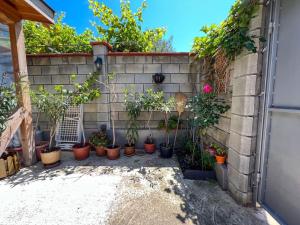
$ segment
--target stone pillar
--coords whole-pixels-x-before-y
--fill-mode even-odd
[[[109,130],[110,126],[110,97],[109,92],[101,83],[101,96],[100,98],[96,100],[95,104],[97,104],[97,127],[99,128],[102,124],[106,124],[106,125]],[[99,79],[102,83],[103,82],[107,79],[107,72],[108,74],[107,67],[107,56],[109,49],[110,48],[108,44],[104,42],[92,42],[91,44],[92,46],[94,63],[99,56],[102,60],[102,68],[99,72]],[[94,71],[96,72],[97,71],[96,66],[94,66]]]
[[[258,53],[250,53],[245,51],[235,59],[232,80],[233,87],[232,98],[232,106],[231,110],[232,114],[231,119],[229,144],[228,157],[228,188],[233,197],[240,203],[244,205],[253,204],[253,187],[255,176],[255,164],[257,132],[258,111],[259,107],[260,85],[262,70],[262,52],[261,54],[262,44],[257,39]],[[263,10],[264,6],[261,4],[257,13],[250,23],[250,33],[259,36],[264,35],[263,23]]]

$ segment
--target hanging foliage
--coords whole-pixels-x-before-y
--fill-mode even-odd
[[[206,26],[202,27],[201,31],[205,33],[205,36],[195,38],[192,50],[199,58],[208,57],[214,57],[219,49],[223,50],[227,58],[231,60],[234,59],[235,56],[240,54],[244,48],[251,52],[256,52],[257,50],[254,39],[257,36],[249,34],[249,28],[250,22],[258,8],[258,0],[248,0],[250,1],[237,0],[232,7],[227,18],[219,25],[214,24],[210,26]]]

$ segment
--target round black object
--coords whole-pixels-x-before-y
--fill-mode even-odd
[[[153,80],[156,84],[161,83],[164,81],[165,77],[162,73],[157,73],[153,75]]]
[[[160,156],[163,158],[171,158],[173,155],[173,149],[171,145],[170,145],[166,147],[166,145],[164,144],[160,144]]]

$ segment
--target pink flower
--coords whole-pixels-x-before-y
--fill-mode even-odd
[[[213,89],[209,84],[205,84],[203,87],[203,92],[207,94],[211,93],[213,90]]]

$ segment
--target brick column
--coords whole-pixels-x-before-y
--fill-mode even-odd
[[[107,88],[102,87],[101,90],[101,97],[94,102],[97,106],[97,117],[96,119],[98,128],[101,126],[99,125],[106,124],[108,129],[109,127],[110,129],[110,106],[109,104],[110,100],[110,96],[108,90],[105,89]],[[94,63],[98,56],[102,59],[102,63],[103,63],[101,71],[99,71],[100,75],[99,76],[99,81],[103,81],[108,78],[107,77],[107,72],[108,74],[107,67],[107,62],[108,64],[107,55],[110,48],[109,44],[108,44],[104,42],[92,42],[91,45],[92,45],[93,53],[93,61]],[[96,67],[94,65],[94,71],[96,71]]]

